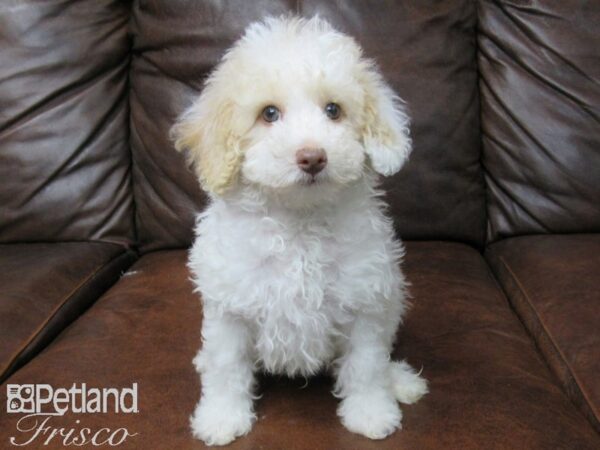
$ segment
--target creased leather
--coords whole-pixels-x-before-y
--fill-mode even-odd
[[[488,198],[488,239],[494,241],[503,237],[537,233],[600,232],[600,56],[600,9],[597,3],[568,0],[557,2],[503,1],[481,1],[479,11],[479,60],[482,115],[483,162],[485,169]]]
[[[101,240],[131,245],[134,238],[128,131],[127,77],[130,47],[127,32],[129,8],[126,2],[105,0],[84,2],[70,1],[24,1],[5,1],[0,4],[0,242],[14,242],[82,240]]]

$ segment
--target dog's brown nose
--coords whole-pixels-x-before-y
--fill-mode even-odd
[[[296,157],[297,165],[305,172],[314,176],[323,170],[327,163],[327,157],[326,153],[323,149],[304,148],[296,151]]]

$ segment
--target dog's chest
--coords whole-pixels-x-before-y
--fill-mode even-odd
[[[368,308],[373,299],[373,288],[377,286],[387,264],[382,257],[387,242],[381,232],[373,224],[373,215],[358,214],[350,220],[336,220],[330,217],[287,220],[270,217],[223,217],[218,214],[210,214],[200,224],[190,263],[206,304],[243,319],[251,328],[256,361],[269,371],[293,374],[309,374],[316,371],[334,357],[337,338],[347,331],[347,326],[356,312]]]
[[[267,233],[262,237],[270,245],[265,249],[254,249],[260,261],[257,265],[259,273],[254,273],[256,283],[264,294],[256,297],[251,320],[254,324],[255,344],[258,359],[266,369],[274,372],[299,373],[312,373],[333,357],[335,337],[346,315],[334,294],[336,285],[339,281],[340,259],[345,251],[326,223],[312,223],[306,226],[288,229],[283,232]]]

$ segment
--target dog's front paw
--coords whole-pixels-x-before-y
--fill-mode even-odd
[[[197,406],[194,413],[190,419],[190,423],[194,437],[201,440],[206,444],[210,446],[215,445],[225,445],[231,442],[238,437],[247,434],[251,429],[255,417],[251,405],[242,404],[219,402],[213,402],[202,400]]]
[[[383,439],[395,431],[400,425],[402,415],[395,398],[384,390],[373,390],[373,391],[356,394],[352,394],[343,399],[338,409],[338,413],[344,426],[350,431],[363,435],[371,439]]]

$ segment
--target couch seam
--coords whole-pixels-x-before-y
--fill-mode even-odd
[[[570,376],[575,383],[576,389],[578,391],[598,423],[600,415],[590,400],[585,391],[581,388],[580,379],[574,372],[570,364],[542,320],[530,297],[527,293],[524,287],[505,259],[500,255],[496,255],[496,257],[504,267],[515,283],[517,288],[528,306],[534,314],[535,320],[540,326],[543,332],[552,346],[557,355],[562,361]],[[540,349],[546,363],[550,366],[552,372],[556,374],[562,385],[561,377],[557,374],[544,354],[544,350]],[[535,342],[539,345],[538,339],[533,336]],[[507,292],[507,297],[510,302],[510,297]]]
[[[133,30],[134,11],[135,7],[134,2],[130,2],[129,7],[129,16],[127,22],[127,36],[129,41],[126,84],[127,98],[126,102],[127,106],[127,142],[129,161],[129,185],[131,196],[131,221],[133,236],[132,248],[138,253],[140,247],[139,236],[138,217],[137,219],[138,210],[136,198],[136,189],[134,176],[135,168],[135,159],[133,153],[132,136],[132,124],[133,120],[132,109],[132,92],[133,90],[131,80],[134,65],[135,51],[135,37]]]
[[[486,176],[486,168],[484,162],[483,114],[483,101],[481,88],[482,78],[480,59],[481,48],[480,41],[481,36],[480,13],[481,4],[479,0],[474,0],[475,16],[474,38],[475,50],[476,88],[475,88],[477,97],[478,109],[477,117],[478,119],[479,153],[478,158],[479,172],[479,177],[483,190],[483,228],[481,232],[482,241],[481,242],[480,251],[482,252],[489,243],[489,238],[490,216],[488,211],[489,199],[490,196]]]
[[[101,270],[126,253],[127,252],[121,252],[117,255],[96,267],[87,277],[75,286],[51,312],[47,317],[24,342],[16,351],[4,366],[0,372],[0,377],[5,376],[7,372],[13,365],[19,356],[23,354],[29,344],[31,344],[35,339],[47,326],[50,321],[56,316],[58,312],[71,298],[75,296],[77,292],[98,274]]]

